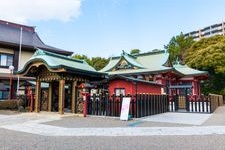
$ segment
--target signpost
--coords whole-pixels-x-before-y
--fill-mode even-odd
[[[131,98],[129,97],[123,97],[122,105],[121,110],[120,120],[124,120],[127,121],[128,119],[129,112],[130,102]]]

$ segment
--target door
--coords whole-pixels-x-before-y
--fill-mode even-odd
[[[176,99],[177,103],[176,102],[177,106],[177,110],[180,111],[189,111],[189,102],[187,94],[187,88],[182,88],[184,89],[179,89],[179,93],[180,94],[176,95]]]

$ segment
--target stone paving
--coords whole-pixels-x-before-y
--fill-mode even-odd
[[[101,117],[89,117],[85,118],[76,116],[72,114],[66,114],[62,116],[58,114],[54,113],[50,113],[46,112],[37,114],[38,113],[25,113],[13,115],[0,115],[0,128],[29,133],[40,135],[49,136],[142,136],[165,135],[200,135],[221,134],[225,134],[225,126],[221,126],[221,124],[225,123],[224,117],[224,113],[220,113],[225,111],[225,107],[221,107],[213,114],[204,114],[182,113],[166,113],[143,118],[139,119],[135,119],[131,121],[120,121],[119,118]],[[206,125],[210,123],[210,126]]]
[[[166,150],[170,149],[177,150],[185,149],[200,150],[225,150],[225,135],[224,131],[225,119],[225,107],[219,107],[215,113],[200,122],[194,122],[189,118],[183,119],[182,123],[175,122],[176,118],[172,118],[165,122],[159,122],[162,116],[157,116],[131,120],[132,121],[120,121],[119,118],[103,117],[90,117],[84,118],[69,114],[66,114],[62,116],[54,113],[45,113],[41,112],[40,114],[33,113],[11,114],[4,113],[4,115],[0,115],[0,150],[30,150],[28,149],[37,150],[63,150],[86,149],[97,150],[102,149],[113,150],[117,149],[128,150],[134,150],[138,149],[149,150]],[[189,119],[190,121],[188,125],[186,121]]]

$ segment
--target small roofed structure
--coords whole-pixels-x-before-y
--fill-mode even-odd
[[[101,73],[96,71],[93,67],[89,66],[85,61],[71,58],[66,56],[61,55],[45,51],[39,49],[35,53],[24,66],[21,70],[17,72],[18,75],[23,76],[36,77],[35,102],[35,111],[38,112],[40,111],[40,97],[41,82],[45,82],[49,83],[48,96],[48,111],[57,111],[61,114],[65,113],[64,112],[64,108],[70,109],[72,113],[76,113],[77,91],[77,86],[81,84],[81,83],[85,83],[94,80],[101,80],[105,77],[105,73]],[[65,86],[68,86],[68,89],[65,90]]]

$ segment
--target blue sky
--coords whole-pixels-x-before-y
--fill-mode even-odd
[[[108,57],[118,55],[124,50],[128,52],[132,49],[137,48],[144,52],[150,51],[154,49],[163,49],[166,44],[168,43],[172,36],[177,35],[181,32],[185,33],[205,27],[209,25],[219,23],[225,20],[225,0],[63,0],[65,5],[62,6],[58,0],[60,6],[55,6],[55,8],[49,3],[49,7],[55,11],[48,10],[47,6],[46,6],[46,14],[53,14],[52,12],[57,11],[54,17],[43,15],[39,17],[36,15],[25,16],[22,22],[28,25],[36,26],[36,30],[43,41],[47,44],[60,48],[71,51],[75,53],[84,54],[90,57],[97,57],[95,56]],[[68,18],[63,20],[64,15]],[[42,5],[46,5],[44,0]],[[72,3],[72,1],[76,1],[77,3]],[[39,9],[35,11],[44,11]],[[13,13],[17,15],[21,13]],[[68,7],[66,4],[68,1]]]

